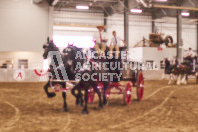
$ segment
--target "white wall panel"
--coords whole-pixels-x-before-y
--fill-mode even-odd
[[[152,18],[148,16],[130,15],[129,20],[129,47],[131,48],[144,37],[148,39],[152,29],[151,30],[151,26]],[[55,23],[77,24],[98,25],[103,24],[103,21],[104,17],[102,13],[87,13],[65,12],[57,12],[56,10],[55,15]],[[112,31],[117,31],[117,35],[121,37],[122,38],[124,38],[124,26],[123,15],[121,14],[115,14],[111,16],[108,16],[107,21],[107,33],[109,40],[111,39],[112,35]],[[164,37],[167,35],[171,35],[173,38],[175,43],[177,42],[176,37],[177,37],[176,26],[176,18],[165,18],[157,20],[156,25],[157,28],[159,33],[164,33]],[[196,44],[197,40],[196,35],[196,25],[183,23],[182,28],[182,37],[184,46],[182,47],[185,49],[189,49],[187,48],[191,47],[196,50]],[[54,34],[58,34],[63,35],[67,34],[72,35],[78,34],[79,35],[90,35],[94,34],[95,31],[91,30],[89,32],[86,28],[85,30],[81,27],[75,27],[73,31],[67,29],[63,31],[59,30],[54,30]],[[187,19],[183,18],[183,21],[190,21]]]
[[[31,69],[42,69],[43,67],[43,55],[42,57],[43,52],[0,52],[0,60],[7,60],[5,59],[13,60],[14,64],[14,69],[17,69],[18,67],[18,60],[21,59],[28,59],[28,68]]]
[[[131,15],[130,14],[129,21],[129,46],[130,48],[134,46],[137,42],[141,41],[143,37],[148,38],[149,34],[151,31],[151,21],[150,17],[145,16]],[[108,27],[107,30],[109,38],[113,37],[112,36],[112,31],[117,31],[117,35],[124,39],[124,26],[123,15],[118,14],[114,14],[108,18],[107,27]]]
[[[104,21],[104,14],[102,13],[91,13],[75,12],[59,11],[54,11],[54,23],[57,24],[71,24],[88,25],[102,25]]]
[[[45,42],[48,35],[48,3],[45,1],[41,2],[43,3],[38,5],[32,3],[32,0],[0,0],[0,51],[34,51],[39,52],[37,51],[42,51],[42,44]]]

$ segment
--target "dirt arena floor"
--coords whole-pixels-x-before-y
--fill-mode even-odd
[[[97,98],[94,104],[89,105],[89,115],[81,115],[82,107],[76,107],[74,97],[68,92],[67,100],[69,112],[65,113],[61,111],[62,105],[62,100],[61,93],[57,93],[57,97],[50,99],[47,98],[43,90],[44,83],[0,83],[0,132],[67,132],[198,132],[198,86],[193,81],[191,84],[178,86],[172,85],[167,85],[167,81],[145,81],[145,89],[144,100],[141,102],[136,101],[135,88],[133,90],[133,103],[129,106],[124,106],[122,101],[123,101],[122,95],[110,95],[110,101],[108,106],[106,106],[101,110],[97,110],[98,103]]]

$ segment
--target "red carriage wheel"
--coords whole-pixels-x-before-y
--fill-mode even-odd
[[[94,88],[88,90],[88,103],[93,103],[94,99],[95,93],[93,89]]]
[[[108,87],[106,90],[106,95],[105,95],[107,100],[108,100],[110,96],[110,92],[111,88]]]
[[[141,101],[143,99],[144,89],[144,82],[143,73],[140,71],[138,75],[137,82],[137,97],[138,101]]]
[[[132,99],[132,91],[131,86],[129,82],[128,81],[125,87],[125,89],[123,93],[124,100],[124,104],[129,105],[131,103]]]
[[[106,90],[106,94],[105,95],[107,100],[109,100],[111,88],[111,86],[109,85]],[[104,89],[103,87],[101,92],[102,92],[103,95],[104,93]]]

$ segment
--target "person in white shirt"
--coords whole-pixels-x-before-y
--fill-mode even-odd
[[[184,59],[187,60],[192,60],[192,59],[194,55],[194,53],[190,47],[189,49],[185,55],[184,54]]]
[[[100,54],[102,52],[103,54],[106,49],[106,44],[108,41],[107,37],[105,36],[107,36],[105,32],[103,31],[105,28],[105,26],[99,25],[101,26],[97,26],[98,32],[94,34],[93,39],[94,37],[95,42],[95,46],[94,47],[97,52],[98,50],[98,54]]]
[[[118,36],[116,35],[116,31],[113,31],[112,33],[113,37],[111,38],[111,42],[109,47],[110,55],[112,55],[112,52],[115,47],[116,53],[116,58],[120,57],[119,56],[119,47],[124,47],[126,45],[125,41]]]
[[[188,59],[186,58],[192,58],[194,54],[194,53],[190,47],[189,49],[184,56],[184,58]]]

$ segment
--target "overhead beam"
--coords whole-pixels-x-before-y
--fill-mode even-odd
[[[104,13],[104,26],[108,25],[107,24],[107,20],[108,14],[107,15],[105,11]],[[103,30],[106,32],[107,32],[107,29]]]
[[[119,0],[119,2],[121,5],[122,6],[126,9],[124,10],[128,10],[128,8],[125,3],[125,1],[129,1],[128,0],[124,0],[124,4],[123,5],[122,1]]]
[[[126,0],[124,2],[124,6],[128,9],[124,10],[124,39],[127,45],[127,48],[129,48],[129,11],[128,13],[129,2],[130,1]]]
[[[161,8],[170,9],[183,10],[191,10],[198,11],[198,8],[190,7],[174,6],[172,6],[162,5],[155,4],[154,3],[153,8]]]
[[[55,0],[52,2],[52,6],[54,6],[61,0]]]
[[[156,18],[154,14],[152,16],[152,23],[151,21],[152,27],[152,33],[156,32],[155,31],[155,20]]]
[[[188,0],[191,5],[194,6],[196,5],[191,1],[193,0]]]
[[[147,3],[143,0],[136,0],[137,2],[142,4],[143,6],[147,8],[148,7]]]
[[[198,53],[198,22],[197,24],[197,55]]]
[[[110,5],[110,6],[114,13],[116,13],[116,11],[112,5]]]
[[[167,14],[164,9],[161,9],[161,10],[166,17],[167,15]]]
[[[183,48],[182,41],[182,21],[181,10],[177,10],[177,57],[180,63],[182,59],[182,46]]]
[[[106,9],[100,4],[99,3],[100,6],[107,15],[110,15]]]

